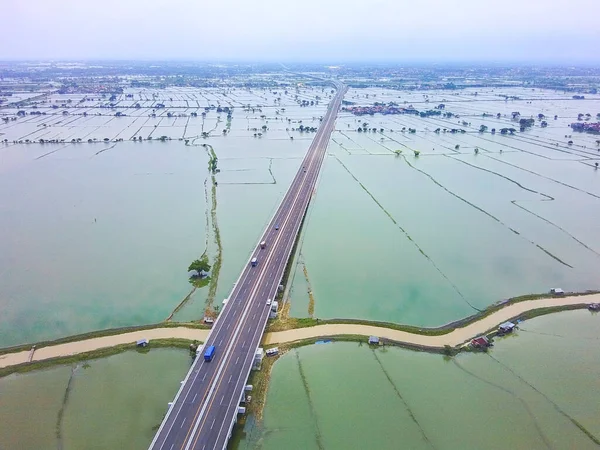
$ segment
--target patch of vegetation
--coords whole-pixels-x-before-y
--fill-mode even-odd
[[[171,319],[175,313],[182,309],[189,300],[196,289],[200,289],[209,285],[212,278],[207,274],[211,271],[211,266],[208,261],[208,257],[206,251],[199,260],[198,258],[192,262],[188,268],[188,272],[195,272],[189,277],[189,281],[194,288],[173,311],[167,320]]]
[[[282,315],[280,313],[277,318],[273,319],[266,327],[266,332],[274,332],[300,328],[305,328],[327,323],[327,321],[318,321],[318,319],[308,318],[279,317]]]
[[[308,288],[309,303],[308,306],[308,315],[311,319],[314,315],[314,311],[315,303],[314,296],[310,282],[307,269],[305,264],[303,264],[303,270],[305,278]]]
[[[213,174],[217,173],[217,167],[218,159],[216,154],[212,146],[208,145],[207,144],[207,148],[209,148],[209,156],[208,168],[209,172]]]
[[[207,308],[210,309],[210,307],[213,303],[215,298],[218,285],[218,281],[220,273],[220,269],[222,264],[222,246],[219,227],[218,228],[217,215],[217,194],[216,189],[217,183],[214,174],[211,175],[213,183],[212,184],[212,194],[211,217],[214,238],[217,245],[217,252],[212,270],[212,274],[209,286],[209,292],[207,298]]]
[[[210,272],[211,266],[208,261],[208,257],[205,253],[200,259],[196,259],[190,264],[188,268],[188,272],[191,271],[196,271],[198,275],[195,277],[202,277],[202,274]]]
[[[193,292],[195,292],[195,289],[200,289],[205,287],[209,285],[212,279],[209,275],[205,277],[191,277],[189,280],[190,283],[194,288]],[[188,299],[192,296],[186,296],[186,299],[190,300]]]

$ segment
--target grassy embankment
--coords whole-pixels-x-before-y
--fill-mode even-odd
[[[316,326],[318,324],[357,324],[390,328],[419,334],[436,336],[446,334],[459,326],[464,326],[492,313],[509,303],[505,303],[491,307],[479,315],[473,316],[436,329],[418,328],[391,323],[354,320],[333,319],[324,321],[306,318],[288,318],[289,303],[284,304],[279,318],[272,322],[267,331],[271,331],[271,327],[276,328],[278,323],[285,330],[289,329]],[[0,369],[0,377],[16,372],[26,372],[56,365],[74,363],[90,359],[101,358],[136,348],[134,343],[129,343],[64,357],[60,357],[13,366]],[[163,327],[169,328],[184,327],[199,329],[208,329],[204,325],[196,323],[164,323],[96,331],[67,337],[52,341],[44,341],[36,344],[36,349],[55,345],[81,341],[89,339]],[[580,304],[541,308],[524,312],[515,317],[524,320],[556,312],[580,309],[585,308],[585,303]],[[415,350],[453,355],[462,349],[448,346],[441,348],[424,347],[414,344],[384,340],[388,345],[396,345]],[[270,373],[270,365],[278,358],[267,358],[264,366],[265,370],[251,375],[251,382],[255,383],[259,391],[267,386]],[[188,347],[191,341],[173,338],[152,340],[152,348],[159,347]],[[282,353],[290,349],[313,344],[319,340],[330,336],[320,336],[277,345]],[[339,341],[364,342],[366,337],[359,335],[337,335],[329,338]],[[32,344],[28,344],[8,348],[0,349],[0,354],[4,354],[31,350]],[[522,296],[511,299],[511,303],[548,297],[544,294]],[[585,295],[588,293],[572,294],[573,295]],[[275,347],[276,343],[265,347]],[[493,331],[488,335],[494,335]]]
[[[190,293],[179,303],[166,320],[169,321],[187,304],[197,289],[209,286],[209,290],[205,304],[205,316],[212,317],[216,315],[212,308],[218,285],[219,276],[222,263],[222,246],[220,232],[217,220],[217,183],[216,178],[218,158],[212,145],[204,143],[202,144],[195,144],[195,138],[191,143],[186,139],[186,145],[191,146],[200,146],[204,147],[209,157],[208,164],[208,171],[210,175],[211,187],[211,208],[206,220],[207,232],[205,250],[199,259],[208,258],[209,244],[208,229],[212,225],[212,233],[217,247],[213,264],[211,268],[211,275],[203,278],[191,278],[190,281],[193,287]],[[209,180],[207,178],[204,183],[205,187],[205,196],[208,207],[208,191],[207,184]]]
[[[103,358],[124,352],[134,350],[145,354],[155,348],[181,348],[189,349],[189,346],[192,341],[181,339],[169,338],[171,339],[160,339],[152,340],[151,347],[141,348],[136,347],[135,343],[122,344],[116,346],[103,348],[88,352],[67,356],[54,358],[17,365],[4,368],[0,368],[0,377],[15,373],[23,373],[48,368],[57,365],[75,364],[95,359]]]
[[[265,404],[272,367],[281,356],[292,349],[313,344],[318,341],[328,338],[340,342],[355,342],[366,345],[366,338],[362,335],[338,335],[331,337],[323,336],[300,340],[282,344],[267,345],[264,349],[276,347],[279,349],[279,355],[275,357],[265,357],[261,370],[253,372],[248,383],[253,385],[252,400],[247,409],[248,413],[253,415],[257,421],[262,421],[262,412]],[[282,329],[288,329],[313,326],[328,323],[345,324],[347,323],[386,327],[419,334],[440,335],[448,333],[457,327],[458,322],[462,327],[492,313],[510,303],[505,302],[502,306],[492,306],[480,314],[453,323],[437,329],[426,329],[381,322],[372,322],[356,320],[340,320],[318,321],[306,318],[296,319],[287,317],[282,321],[278,319],[271,323],[271,327],[279,322],[286,326]],[[419,345],[406,343],[399,343],[387,340],[382,340],[382,345],[393,345],[411,349],[411,350],[442,354],[446,357],[451,357],[462,351],[469,351],[469,347],[456,347],[446,346],[442,348],[424,347]],[[517,318],[524,320],[556,312],[580,309],[585,307],[584,303],[576,305],[569,305],[536,309],[520,314]],[[547,298],[548,294],[533,294],[513,298],[509,301],[513,303],[543,298]],[[585,295],[589,293],[571,294],[574,295]],[[496,335],[492,331],[489,336]],[[268,331],[273,331],[269,327]]]
[[[182,327],[198,329],[209,329],[209,327],[200,323],[190,322],[159,322],[161,323],[116,328],[89,332],[65,337],[54,340],[48,340],[35,343],[24,344],[0,349],[0,355],[11,353],[16,353],[30,350],[34,344],[36,349],[63,344],[82,341],[94,338],[118,335],[138,331],[148,330],[158,328],[173,328]]]
[[[447,334],[458,328],[461,328],[484,318],[497,311],[509,305],[525,301],[547,298],[554,298],[554,296],[544,293],[542,294],[530,294],[511,298],[490,306],[478,313],[468,317],[438,327],[426,328],[388,322],[372,321],[357,319],[330,319],[296,318],[283,317],[273,320],[267,327],[266,332],[270,332],[283,331],[291,329],[310,327],[318,325],[331,324],[350,324],[374,326],[402,331],[410,333],[431,336],[437,336]],[[517,316],[524,319],[559,311],[582,308],[583,305],[571,305],[537,309]],[[568,293],[564,296],[582,296],[600,293],[600,291],[587,291],[576,293]]]
[[[209,168],[211,175],[211,179],[212,183],[211,188],[212,199],[211,206],[211,215],[212,229],[217,249],[214,262],[211,271],[211,278],[208,295],[206,303],[206,308],[208,312],[210,312],[217,291],[219,276],[222,263],[222,246],[220,232],[217,219],[217,183],[215,175],[217,172],[217,165],[218,159],[213,147],[209,144],[205,144],[206,148],[210,150]]]

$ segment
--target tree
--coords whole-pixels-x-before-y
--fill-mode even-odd
[[[196,259],[190,264],[188,268],[188,272],[194,271],[198,274],[195,276],[203,276],[201,275],[207,273],[211,270],[211,266],[208,262],[208,255],[203,255],[200,259]]]
[[[487,131],[488,127],[485,125],[481,125],[479,131],[481,133],[485,133],[483,132]]]

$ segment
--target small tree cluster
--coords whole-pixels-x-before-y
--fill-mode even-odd
[[[194,271],[198,274],[194,276],[201,276],[206,273],[210,272],[211,266],[208,261],[208,255],[203,255],[200,259],[196,259],[190,264],[188,268],[188,272]]]

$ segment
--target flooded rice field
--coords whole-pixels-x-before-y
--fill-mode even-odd
[[[190,262],[207,251],[211,263],[221,268],[209,285],[195,291],[187,303],[175,312],[173,320],[196,320],[226,297],[294,175],[315,133],[298,131],[301,127],[318,127],[331,92],[303,86],[293,90],[171,87],[166,89],[130,88],[112,98],[98,94],[43,94],[34,105],[1,109],[0,132],[0,347],[98,329],[163,321],[191,291],[186,270]],[[340,114],[292,271],[291,312],[294,316],[346,317],[434,326],[469,315],[502,298],[560,287],[566,290],[597,289],[600,268],[600,173],[593,166],[600,158],[597,136],[575,133],[568,126],[580,114],[600,112],[600,95],[577,100],[558,92],[509,88],[416,92],[374,89],[351,89],[345,99],[359,106],[393,102],[425,111],[444,103],[445,116]],[[535,117],[535,125],[521,133],[501,135],[500,128],[517,126],[511,115],[517,110],[525,118]],[[207,165],[213,154],[218,158],[217,171],[210,173]],[[544,114],[548,126],[542,129],[538,114]]]
[[[600,392],[598,385],[600,362],[598,315],[583,311],[572,311],[537,318],[521,323],[521,328],[509,337],[498,339],[489,353],[466,353],[453,358],[390,347],[371,348],[366,344],[335,342],[291,350],[280,358],[273,367],[263,420],[259,424],[249,418],[237,448],[262,450],[287,448],[320,449],[400,448],[449,450],[456,449],[564,449],[568,448],[587,449],[597,448],[600,438]]]
[[[172,88],[152,90],[134,89],[113,99],[97,94],[51,94],[32,107],[3,108],[0,113],[10,120],[0,122],[0,309],[0,347],[105,328],[158,322],[167,318],[193,287],[188,282],[187,266],[206,251],[213,265],[219,257],[223,266],[213,285],[197,290],[187,304],[174,315],[173,320],[200,319],[215,298],[225,298],[275,207],[283,195],[311,141],[312,133],[291,132],[301,121],[307,126],[316,126],[327,104],[299,107],[295,99],[314,99],[317,94],[327,97],[320,89],[305,88],[286,94],[269,90]],[[215,190],[207,164],[213,150],[218,159]],[[220,107],[234,108],[230,118]],[[220,249],[215,235],[220,232]]]
[[[503,298],[537,292],[545,292],[554,286],[573,291],[599,288],[600,247],[600,171],[594,167],[600,160],[599,136],[573,132],[569,126],[580,113],[595,117],[600,110],[600,96],[594,95],[575,101],[569,95],[550,91],[499,88],[482,90],[413,92],[383,91],[376,89],[350,90],[345,98],[353,107],[394,102],[403,108],[412,105],[419,111],[437,111],[441,114],[422,117],[413,114],[356,116],[347,111],[340,114],[325,163],[315,200],[310,208],[299,254],[295,262],[291,292],[291,314],[301,317],[369,319],[435,327],[474,313]],[[534,125],[520,133],[518,118],[534,118]],[[516,127],[515,135],[501,133],[501,129]],[[521,98],[509,101],[499,95]],[[521,113],[514,121],[512,112]]]
[[[184,350],[154,349],[147,353],[132,351],[74,366],[58,366],[50,369],[24,374],[16,374],[0,379],[0,449],[105,449],[114,448],[141,449],[147,448],[165,412],[190,364],[189,353]]]

